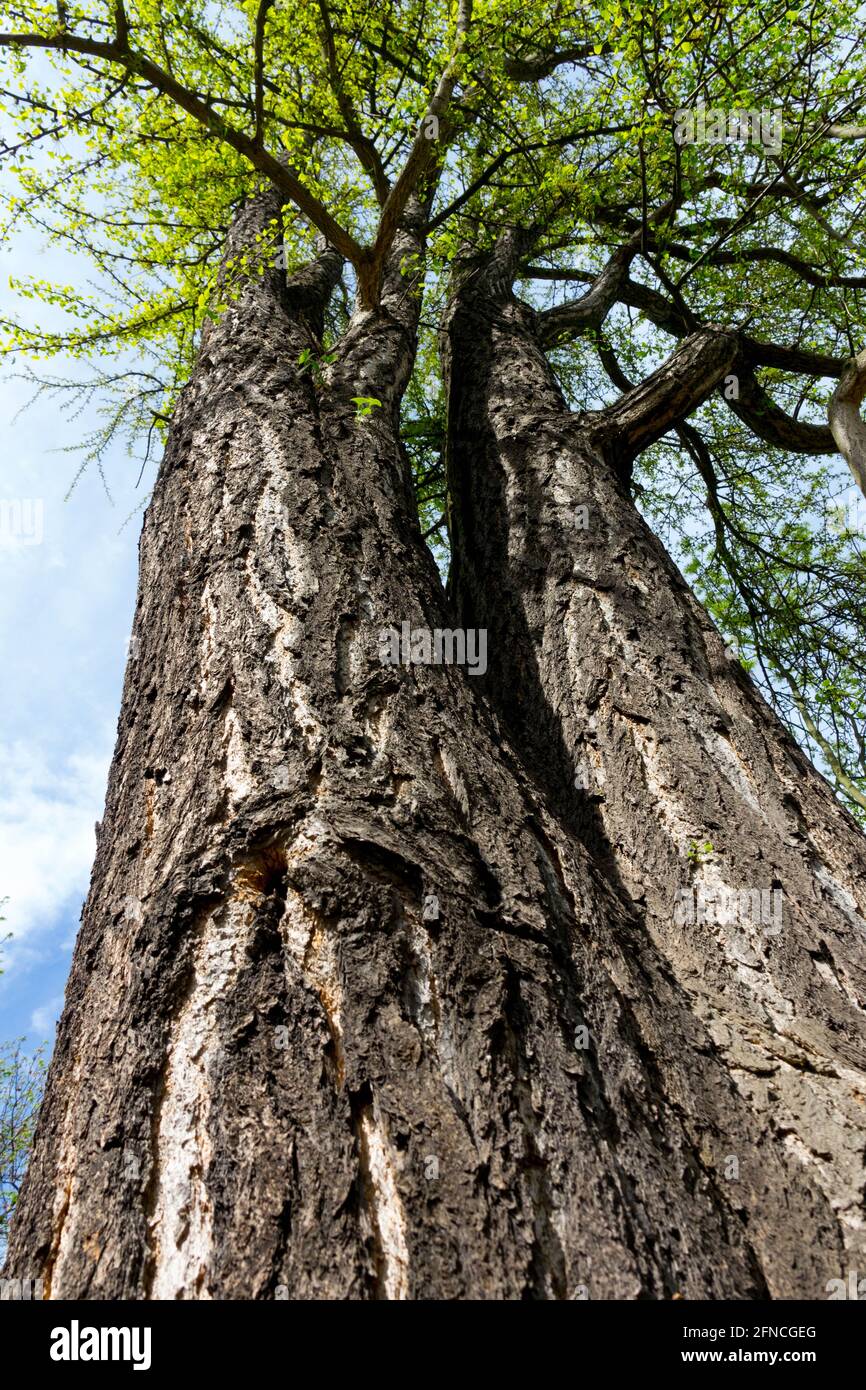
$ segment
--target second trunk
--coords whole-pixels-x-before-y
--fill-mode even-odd
[[[636,939],[652,941],[693,1012],[696,1034],[680,1038],[663,1084],[676,1088],[686,1125],[700,1125],[708,1109],[719,1118],[734,1095],[746,1109],[758,1147],[757,1167],[733,1163],[729,1192],[758,1194],[757,1226],[791,1227],[788,1199],[778,1165],[811,1190],[825,1217],[791,1236],[792,1269],[819,1242],[836,1278],[865,1258],[863,1209],[866,1075],[866,858],[862,834],[733,660],[676,568],[633,505],[618,460],[618,434],[626,404],[591,416],[570,415],[538,341],[533,311],[513,297],[508,269],[496,256],[467,268],[455,285],[443,335],[448,381],[449,472],[454,553],[451,590],[462,622],[488,627],[489,667],[484,690],[557,814],[634,915]],[[659,1018],[657,1000],[645,997],[638,1015]],[[823,1280],[814,1282],[807,1296],[825,1297]]]

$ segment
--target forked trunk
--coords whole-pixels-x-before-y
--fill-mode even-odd
[[[671,974],[669,937],[649,932],[601,840],[561,825],[476,692],[480,677],[454,664],[383,665],[383,631],[450,629],[437,572],[420,539],[395,413],[411,362],[417,302],[397,266],[413,245],[405,229],[379,311],[357,314],[320,389],[299,365],[338,267],[327,254],[285,290],[268,270],[208,332],[194,379],[184,394],[144,529],[135,638],[98,853],[30,1171],[10,1244],[9,1275],[44,1276],[51,1298],[526,1298],[810,1295],[839,1269],[840,1225],[813,1167],[768,1130],[711,1046],[701,982]],[[490,647],[499,695],[512,623],[491,610]],[[242,215],[234,242],[247,242],[269,210],[267,201]],[[795,1073],[801,1044],[786,1040],[786,1068]],[[357,411],[350,397],[378,398],[382,407]],[[729,1155],[739,1158],[740,1182],[727,1180]],[[667,875],[664,854],[644,866]]]

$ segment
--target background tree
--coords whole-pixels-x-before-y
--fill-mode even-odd
[[[813,1296],[862,1252],[863,838],[759,695],[727,641],[854,811],[863,809],[863,563],[857,526],[827,510],[840,486],[837,446],[857,479],[861,278],[855,258],[862,213],[862,18],[856,5],[567,9],[559,5],[314,5],[300,13],[264,1],[219,12],[196,6],[16,6],[2,35],[19,132],[5,152],[18,183],[11,214],[90,254],[100,277],[95,291],[34,281],[22,289],[72,316],[62,327],[11,326],[10,349],[38,359],[63,351],[97,361],[94,377],[50,389],[115,391],[106,431],[88,444],[96,462],[117,427],[167,445],[143,531],[140,599],[107,807],[32,1168],[9,1258],[39,1264],[53,1293],[108,1297],[291,1296]],[[455,618],[490,634],[490,673],[380,663],[379,633],[389,626],[450,627]],[[785,929],[676,917],[678,895],[723,890],[785,893]],[[687,569],[723,633],[721,640],[635,506],[636,499]],[[453,559],[446,597],[424,539]]]
[[[44,1082],[43,1048],[39,1048],[32,1054],[25,1053],[22,1047],[23,1038],[0,1044],[0,1253],[5,1254],[10,1222],[25,1173]]]
[[[24,1051],[20,1040],[0,1044],[0,1250],[5,1254],[10,1222],[17,1202],[27,1165],[43,1090],[45,1066],[41,1048],[35,1054]]]

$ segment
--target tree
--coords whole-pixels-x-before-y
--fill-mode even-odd
[[[41,1048],[35,1053],[24,1052],[22,1038],[0,1045],[0,1250],[5,1251],[11,1218],[17,1202],[26,1169],[40,1103],[44,1078],[44,1063]]]
[[[199,6],[18,7],[2,45],[22,134],[7,154],[21,189],[12,211],[91,254],[101,276],[96,293],[35,283],[33,293],[75,315],[71,329],[11,327],[13,351],[138,358],[55,390],[117,390],[107,433],[88,445],[96,461],[115,427],[167,441],[142,532],[139,602],[107,803],[40,1125],[7,1263],[39,1268],[53,1297],[814,1297],[862,1256],[865,846],[858,825],[791,736],[817,757],[840,798],[863,809],[863,564],[856,525],[827,526],[837,446],[859,479],[861,277],[855,272],[863,162],[861,19],[857,6],[627,9],[491,4],[285,7],[263,0],[214,16]],[[692,593],[649,520],[693,579]],[[445,591],[427,540],[450,571]]]
[[[44,1078],[43,1048],[37,1048],[35,1053],[28,1054],[22,1049],[23,1038],[0,1044],[0,1252],[5,1252],[8,1237],[10,1220],[18,1198],[26,1168],[41,1097]],[[0,900],[1,908],[6,900]]]

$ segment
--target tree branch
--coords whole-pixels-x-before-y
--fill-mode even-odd
[[[739,395],[735,398],[724,397],[728,406],[758,438],[773,446],[797,453],[828,455],[836,452],[836,445],[829,428],[794,419],[775,404],[761,386],[744,355],[740,353],[731,370],[737,379]]]
[[[792,373],[835,378],[840,377],[846,364],[845,358],[759,340],[732,328],[737,333],[744,360],[749,367],[764,366]],[[619,283],[615,300],[643,313],[656,326],[679,339],[706,326],[684,306],[677,307],[656,290],[625,277]],[[567,320],[564,314],[559,323],[560,339],[568,335]],[[540,316],[543,320],[546,314],[553,314],[556,310],[549,310]],[[587,279],[584,273],[580,271],[580,279]],[[581,331],[579,325],[574,331]]]
[[[718,266],[762,262],[774,262],[792,270],[798,277],[817,288],[866,288],[866,276],[849,276],[823,273],[816,267],[782,248],[759,246],[736,251],[719,251],[712,254],[706,263]],[[687,246],[667,242],[663,248],[665,253],[683,260],[691,260],[693,255]]]
[[[826,133],[829,138],[842,141],[850,141],[866,139],[866,126],[860,126],[841,124],[833,124],[828,127]]]
[[[628,477],[634,459],[703,403],[730,370],[738,351],[737,333],[717,326],[708,326],[685,340],[662,366],[611,406],[580,418],[581,429],[588,430],[596,445],[622,476]]]
[[[582,61],[596,54],[596,49],[593,43],[584,43],[556,52],[526,58],[516,57],[507,59],[504,66],[506,75],[517,81],[538,81],[550,75],[560,66]],[[603,44],[600,50],[601,55],[612,52],[611,44]]]
[[[370,255],[331,215],[321,202],[306,188],[295,171],[264,149],[248,136],[228,125],[200,95],[188,89],[150,59],[116,43],[105,43],[68,34],[51,36],[29,33],[0,33],[0,47],[39,48],[61,52],[74,52],[118,64],[146,81],[242,155],[280,190],[360,273]]]
[[[369,173],[379,205],[385,205],[390,189],[390,183],[375,145],[364,133],[355,108],[345,89],[339,67],[332,23],[326,0],[317,0],[322,28],[322,46],[328,69],[329,83],[346,127],[347,139],[362,166]]]
[[[415,137],[404,166],[391,190],[383,207],[374,245],[359,276],[362,298],[375,302],[384,264],[409,198],[415,190],[432,157],[435,142],[428,137],[426,127],[431,120],[440,121],[444,116],[450,103],[457,80],[461,56],[471,22],[472,0],[459,0],[454,53],[441,76]]]
[[[295,315],[304,320],[317,339],[322,337],[325,310],[335,288],[339,282],[343,266],[343,258],[326,244],[319,244],[317,257],[290,276],[285,289],[285,299]]]
[[[254,47],[255,125],[254,139],[256,146],[262,146],[264,130],[264,95],[263,84],[264,62],[264,40],[266,17],[275,0],[260,0],[256,17]]]
[[[622,246],[616,250],[584,295],[577,299],[544,311],[538,317],[538,330],[540,341],[545,348],[552,347],[564,337],[600,327],[618,297],[621,286],[628,277],[629,266],[640,249],[643,232],[637,232]]]
[[[844,368],[838,387],[831,398],[828,413],[829,427],[839,451],[845,459],[860,491],[866,496],[866,426],[860,414],[860,407],[866,393],[866,348]]]

